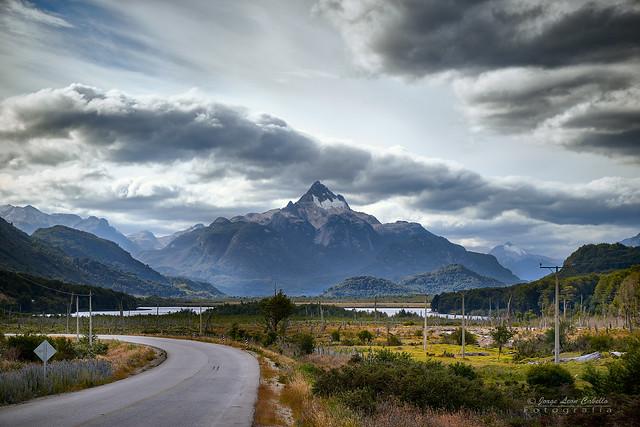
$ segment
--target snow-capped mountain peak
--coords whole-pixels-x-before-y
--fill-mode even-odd
[[[515,245],[511,242],[506,242],[503,246],[503,247],[505,251],[518,256],[524,256],[529,255],[527,251]]]
[[[298,200],[298,204],[303,205],[314,205],[322,209],[330,210],[329,209],[347,210],[351,209],[342,195],[337,195],[334,193],[327,187],[319,181],[316,181],[302,197]]]
[[[324,200],[320,200],[317,196],[313,195],[313,201],[315,205],[323,209],[348,209],[348,206],[345,201],[337,198],[333,199],[328,198]]]

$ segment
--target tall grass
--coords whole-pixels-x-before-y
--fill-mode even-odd
[[[29,364],[18,370],[0,373],[0,404],[8,404],[21,402],[35,397],[58,393],[97,385],[107,381],[111,378],[113,372],[111,363],[105,360],[77,360],[73,361],[62,361],[52,362],[48,366],[46,379],[44,378],[42,364]]]

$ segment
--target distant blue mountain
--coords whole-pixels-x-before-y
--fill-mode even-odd
[[[38,229],[51,227],[57,225],[61,225],[90,233],[102,238],[116,243],[123,249],[131,253],[135,253],[139,250],[137,246],[115,228],[111,226],[106,219],[93,216],[87,218],[83,218],[74,214],[62,214],[58,213],[50,214],[45,213],[30,205],[22,207],[10,205],[2,205],[0,208],[0,216],[8,222],[28,234],[32,234]]]
[[[505,244],[494,247],[489,253],[497,258],[500,264],[507,268],[522,279],[529,281],[538,279],[548,274],[548,271],[540,268],[540,263],[547,265],[562,265],[562,261],[541,255],[533,254],[517,246],[510,242],[506,242]]]
[[[639,247],[640,245],[640,234],[639,232],[636,236],[625,239],[619,242],[622,244],[626,246],[633,247]]]

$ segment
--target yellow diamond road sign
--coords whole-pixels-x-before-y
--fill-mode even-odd
[[[56,352],[56,349],[45,339],[34,351],[39,358],[44,362],[48,361]]]

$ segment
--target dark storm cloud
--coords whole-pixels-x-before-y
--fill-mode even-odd
[[[343,25],[353,28],[369,26],[366,45],[380,60],[382,68],[387,72],[420,77],[427,74],[451,70],[471,70],[513,67],[555,67],[587,63],[607,63],[635,58],[640,52],[638,44],[640,37],[640,10],[629,2],[622,4],[615,2],[531,2],[459,0],[445,2],[438,0],[395,0],[351,1],[329,0],[319,2],[319,9]]]
[[[640,87],[640,5],[634,1],[593,2],[563,1],[521,2],[517,1],[359,0],[320,0],[316,8],[336,24],[360,63],[373,72],[418,78],[443,72],[454,72],[457,89],[471,118],[481,127],[504,133],[525,133],[547,125],[546,121],[562,115],[580,103],[596,102],[611,92]],[[629,129],[604,130],[596,122],[571,138],[565,138],[565,128],[554,129],[561,137],[556,140],[572,149],[605,153],[610,156],[640,157],[637,147],[628,137]]]
[[[527,217],[560,224],[620,224],[637,223],[637,213],[640,209],[640,187],[637,180],[604,180],[560,191],[520,179],[501,181],[488,179],[474,172],[437,161],[431,161],[391,152],[378,152],[345,144],[331,145],[323,144],[289,126],[279,118],[263,115],[253,119],[247,112],[194,97],[158,98],[133,97],[116,91],[104,92],[94,88],[74,85],[61,89],[51,89],[7,99],[0,104],[0,137],[13,146],[12,150],[22,149],[32,157],[41,147],[44,152],[65,150],[68,154],[81,158],[87,150],[115,164],[127,165],[148,164],[179,167],[189,161],[206,165],[191,171],[195,180],[210,181],[217,171],[224,170],[224,176],[238,176],[253,184],[255,194],[262,194],[261,188],[271,188],[268,198],[246,202],[245,208],[260,207],[262,202],[276,194],[284,197],[292,197],[292,188],[304,188],[317,179],[323,180],[340,191],[354,195],[359,204],[373,203],[392,197],[404,197],[415,207],[436,212],[465,212],[473,218],[493,218],[511,210]],[[95,194],[88,187],[60,178],[49,185],[74,199],[74,203],[85,209],[155,212],[156,217],[169,217],[179,211],[193,211],[193,217],[203,218],[206,213],[238,213],[239,208],[216,208],[206,202],[190,205],[183,197],[185,190],[166,180],[136,180],[119,183],[109,191]],[[619,127],[618,123],[602,116],[601,127]]]

